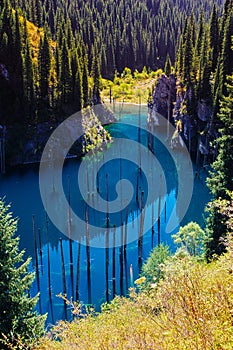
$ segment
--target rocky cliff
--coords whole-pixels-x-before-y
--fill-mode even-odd
[[[158,80],[158,81],[153,92],[152,99],[148,104],[148,128],[157,127],[161,124],[160,119],[160,114],[167,119],[175,126],[176,130],[171,139],[171,147],[176,148],[183,147],[185,143],[189,150],[190,154],[196,157],[198,163],[201,157],[202,158],[212,157],[214,151],[209,142],[217,137],[217,133],[211,126],[212,110],[205,100],[201,99],[197,101],[195,106],[190,105],[195,101],[193,88],[185,88],[179,80],[172,74],[168,77],[163,74]],[[196,112],[188,113],[188,107]]]

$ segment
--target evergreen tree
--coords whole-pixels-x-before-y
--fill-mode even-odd
[[[225,7],[225,11],[222,20],[222,35],[221,50],[218,59],[215,77],[214,87],[213,91],[214,99],[214,115],[216,116],[219,111],[219,102],[223,95],[226,94],[226,77],[232,73],[233,67],[233,52],[231,48],[232,47],[233,25],[233,4],[232,0],[226,2]]]
[[[36,337],[40,337],[44,332],[43,328],[44,326],[45,316],[39,316],[34,310],[39,297],[30,298],[28,292],[34,279],[34,274],[29,273],[27,272],[30,261],[30,259],[23,261],[24,252],[19,250],[19,238],[15,236],[17,225],[17,220],[13,218],[11,213],[9,211],[9,206],[6,206],[4,202],[0,199],[0,286],[0,343],[2,343],[1,348],[5,348],[4,343],[4,335],[8,337],[9,341],[15,342],[18,337],[29,346],[31,342],[35,341]]]
[[[233,114],[233,75],[230,80],[230,83],[227,85],[228,95],[224,96],[220,104],[220,110],[219,117],[222,124],[220,131],[221,136],[217,139],[218,149],[218,155],[216,160],[212,166],[212,171],[209,178],[207,179],[207,183],[214,197],[214,200],[211,205],[209,211],[209,216],[207,220],[207,229],[212,240],[210,242],[208,246],[208,256],[210,257],[215,253],[219,254],[225,249],[224,245],[220,242],[220,238],[226,234],[226,217],[218,210],[218,201],[225,199],[229,199],[229,191],[233,191]]]
[[[230,79],[230,84],[227,85],[228,95],[224,96],[220,104],[220,108],[219,117],[222,124],[220,131],[221,136],[216,140],[219,150],[218,155],[216,160],[212,166],[213,170],[210,177],[207,182],[210,188],[212,193],[216,198],[219,197],[225,198],[227,190],[233,191],[233,131],[233,76]]]
[[[83,104],[85,108],[88,104],[89,98],[88,93],[89,95],[89,90],[88,73],[88,58],[86,54],[84,52],[83,59],[82,74],[82,78],[83,96]]]
[[[47,31],[44,32],[44,36],[43,38],[41,37],[40,39],[39,54],[38,58],[39,62],[38,61],[39,69],[39,77],[40,97],[43,99],[48,98],[49,90],[49,81],[51,65],[51,53],[48,36]]]
[[[196,49],[195,47],[197,54],[197,56],[200,56],[201,52],[202,43],[205,29],[204,26],[205,25],[204,20],[204,14],[203,9],[202,9],[200,14],[198,26],[199,27],[198,30],[197,40],[196,45]]]
[[[24,73],[25,71],[24,81],[25,93],[24,93],[26,101],[26,105],[28,110],[29,116],[32,116],[34,114],[35,102],[34,83],[34,75],[33,68],[30,45],[28,39],[26,42],[25,54],[24,65]]]
[[[74,97],[75,101],[75,105],[78,111],[82,109],[83,105],[83,93],[82,80],[82,76],[79,62],[78,62],[76,74],[75,79],[75,93]]]
[[[42,18],[43,17],[42,2],[39,0],[35,0],[35,21],[37,22],[35,22],[38,27],[41,27],[42,25],[42,21],[43,23]]]
[[[212,91],[210,81],[212,64],[211,49],[210,50],[209,36],[206,32],[203,36],[200,55],[199,60],[199,79],[197,89],[198,97],[199,99],[203,99],[210,103],[211,103],[212,99]]]
[[[172,69],[170,57],[168,53],[167,56],[164,69],[165,74],[169,77],[171,73],[171,67]]]
[[[216,68],[219,51],[219,30],[218,15],[216,7],[216,4],[214,4],[210,22],[210,46],[212,50],[212,71],[215,71]]]
[[[190,22],[189,22],[187,27],[187,31],[184,38],[183,52],[184,54],[183,62],[182,75],[183,81],[189,85],[190,85],[193,80],[193,56],[194,52],[193,52],[192,33],[192,27]]]
[[[97,45],[95,44],[93,48],[92,66],[92,70],[91,72],[93,80],[93,100],[94,104],[99,103],[100,101],[100,69],[98,53]]]
[[[181,77],[183,73],[183,60],[184,56],[183,49],[183,37],[181,34],[179,45],[175,67],[175,70]]]
[[[61,55],[61,69],[60,82],[61,86],[62,102],[66,104],[70,102],[71,100],[72,86],[71,88],[72,83],[71,74],[70,57],[68,47],[66,41],[64,37],[63,44]]]
[[[15,24],[14,41],[13,43],[14,47],[14,54],[13,58],[14,70],[14,74],[13,76],[15,84],[15,91],[17,95],[20,99],[22,110],[23,108],[23,94],[24,90],[23,79],[23,67],[22,46],[22,41],[21,30],[18,11],[16,11],[15,14]]]

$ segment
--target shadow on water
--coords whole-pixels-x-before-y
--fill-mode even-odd
[[[56,297],[60,293],[66,294],[68,299],[78,300],[85,304],[94,304],[98,311],[102,302],[109,301],[117,294],[126,295],[129,288],[137,277],[141,266],[148,256],[152,248],[162,241],[174,249],[170,234],[165,233],[165,228],[167,221],[176,202],[178,184],[176,166],[171,156],[164,145],[157,139],[153,139],[153,150],[164,172],[167,187],[164,194],[159,181],[155,182],[151,179],[156,194],[149,203],[145,206],[148,195],[148,178],[154,173],[144,174],[134,162],[121,158],[122,146],[117,138],[128,138],[147,146],[148,138],[146,130],[129,125],[119,122],[105,127],[115,139],[110,146],[115,151],[115,158],[105,163],[94,180],[92,168],[97,167],[100,159],[105,157],[105,152],[99,152],[90,158],[90,168],[85,175],[89,190],[86,194],[87,198],[83,198],[78,187],[78,173],[81,161],[73,160],[66,162],[63,171],[63,186],[71,209],[87,223],[84,232],[78,232],[78,241],[72,241],[72,230],[78,230],[72,226],[72,221],[69,210],[64,213],[63,219],[66,224],[67,232],[66,236],[57,230],[49,219],[43,206],[40,195],[39,186],[38,167],[34,167],[19,169],[0,177],[0,196],[6,195],[6,202],[12,202],[12,212],[19,217],[18,232],[20,236],[20,248],[26,249],[26,255],[32,256],[31,268],[35,271],[36,277],[31,291],[32,295],[39,291],[41,295],[38,310],[43,313],[48,312],[48,323],[53,323],[60,319],[72,319],[71,311],[63,299]],[[209,194],[203,180],[195,179],[193,197],[188,211],[181,224],[185,224],[191,220],[203,223],[202,213],[205,205],[209,199]],[[126,198],[125,203],[121,203],[122,211],[115,213],[109,213],[108,205],[102,212],[95,211],[91,205],[87,205],[86,201],[89,197],[89,204],[98,200],[98,196],[110,202],[123,195],[121,185],[118,192],[116,184],[122,179],[127,179],[133,186],[134,192],[130,201]],[[126,110],[121,111],[121,116],[124,121],[137,120],[142,126],[146,127],[147,109],[142,107],[140,115],[136,106],[127,106]],[[96,224],[102,228],[96,237],[89,236],[88,224]],[[54,184],[50,194],[55,205],[58,200],[58,195]],[[127,150],[129,157],[138,152],[138,163],[142,162],[140,152],[136,149]],[[144,226],[149,223],[151,229],[143,235]],[[93,241],[103,242],[103,248],[97,248]],[[178,211],[177,214],[177,231],[180,223]],[[53,176],[56,178],[56,168]]]

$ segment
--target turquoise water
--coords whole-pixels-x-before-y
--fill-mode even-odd
[[[58,231],[46,214],[40,195],[39,184],[38,166],[23,167],[18,169],[13,169],[0,178],[0,196],[6,196],[6,202],[11,202],[14,215],[19,217],[18,232],[20,236],[20,248],[26,251],[25,255],[32,257],[31,269],[35,271],[36,278],[31,291],[32,296],[40,290],[40,301],[37,309],[42,313],[48,312],[48,323],[54,324],[57,320],[66,318],[71,319],[70,309],[65,307],[62,299],[56,296],[60,293],[66,293],[68,299],[79,299],[82,304],[93,304],[98,311],[101,303],[111,300],[115,294],[126,295],[131,283],[129,273],[131,263],[133,270],[133,279],[137,278],[141,265],[147,258],[152,248],[160,241],[165,243],[175,250],[170,234],[165,232],[166,223],[176,203],[178,187],[176,164],[165,146],[156,138],[154,144],[154,152],[164,172],[167,184],[166,194],[161,197],[162,208],[160,218],[160,229],[157,221],[152,219],[157,216],[159,199],[156,197],[148,203],[145,209],[144,226],[153,226],[142,237],[139,248],[138,239],[141,225],[140,210],[149,194],[148,181],[148,174],[140,173],[140,183],[138,166],[131,161],[120,158],[118,138],[130,139],[141,143],[146,146],[148,140],[147,133],[144,129],[146,125],[147,107],[141,107],[140,116],[137,106],[127,106],[122,110],[118,107],[118,122],[106,127],[113,137],[113,143],[107,147],[113,151],[114,159],[105,163],[98,173],[99,196],[112,202],[118,196],[116,185],[119,180],[126,179],[132,184],[134,191],[131,200],[120,213],[109,214],[109,235],[105,234],[106,212],[104,207],[101,213],[88,206],[88,222],[101,228],[96,236],[90,238],[90,248],[86,246],[86,232],[79,232],[79,241],[72,241],[65,235]],[[63,188],[74,212],[84,220],[87,210],[86,199],[81,196],[77,181],[77,176],[81,162],[75,159],[66,162],[63,171]],[[179,224],[183,225],[192,220],[202,225],[204,208],[210,197],[204,181],[206,175],[203,170],[200,177],[194,177],[194,188],[191,203],[185,216],[181,221],[177,210],[176,217],[176,227],[173,232],[179,230]],[[92,191],[98,181],[92,177],[92,169],[105,155],[108,149],[86,159],[90,166],[87,178],[90,189],[90,199],[97,202],[97,194]],[[55,189],[50,189],[55,205],[59,199]],[[124,124],[120,121],[133,122],[140,126],[140,135],[137,127]],[[130,158],[137,153],[137,149],[126,150]],[[68,220],[68,212],[64,210],[63,219],[66,224]],[[137,198],[137,186],[140,190],[140,198]],[[120,245],[126,241],[127,236],[125,249]],[[123,224],[123,228],[118,228],[119,222]],[[158,188],[158,183],[154,183],[154,188]],[[106,175],[109,180],[106,188]],[[142,191],[144,200],[140,200]],[[114,239],[117,243],[114,249]],[[56,177],[56,168],[53,175]]]

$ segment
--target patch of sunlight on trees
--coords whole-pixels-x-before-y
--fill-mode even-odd
[[[116,73],[113,81],[102,78],[102,91],[101,96],[104,101],[110,101],[110,92],[111,94],[111,98],[116,102],[121,102],[121,101],[133,103],[139,103],[146,104],[156,82],[158,78],[162,73],[162,69],[155,71],[149,71],[145,66],[140,73],[137,69],[133,72],[127,66],[122,73],[123,74]]]

